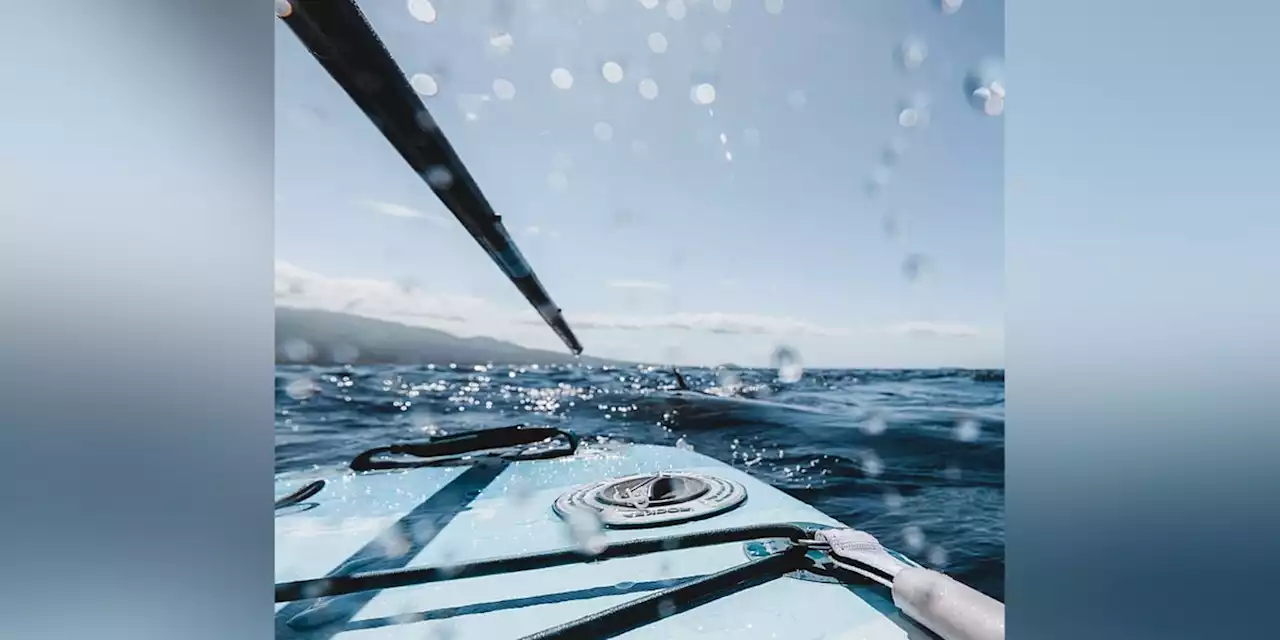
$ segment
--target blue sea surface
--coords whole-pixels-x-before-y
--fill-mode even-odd
[[[553,425],[587,438],[688,447],[741,469],[845,523],[876,535],[882,542],[1004,601],[1004,383],[975,381],[973,372],[961,370],[807,370],[794,382],[779,381],[777,369],[682,370],[692,388],[753,398],[751,403],[669,393],[676,381],[670,371],[639,366],[618,368],[574,366],[403,367],[389,366],[277,366],[276,472],[344,465],[368,447],[473,429],[514,424]]]

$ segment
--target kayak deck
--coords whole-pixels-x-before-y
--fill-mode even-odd
[[[276,583],[343,573],[455,564],[496,557],[549,551],[605,542],[609,543],[760,524],[799,522],[842,527],[836,520],[737,469],[689,450],[647,445],[582,446],[575,455],[558,459],[460,467],[433,467],[366,473],[295,474],[276,478],[276,496],[289,494],[321,476],[328,484],[308,501],[278,510],[275,521]],[[276,605],[276,637],[297,639],[518,638],[622,604],[657,590],[741,564],[749,559],[741,542],[419,585]],[[636,628],[618,637],[636,640],[683,638],[863,638],[869,640],[934,637],[898,613],[886,593],[869,584],[846,585],[803,580],[787,576],[731,593],[708,603]],[[603,529],[588,541],[576,540],[551,505],[573,487],[611,478],[660,471],[682,471],[712,475],[742,484],[749,494],[742,506],[703,520],[645,529]],[[415,541],[391,534],[399,526],[413,526]]]

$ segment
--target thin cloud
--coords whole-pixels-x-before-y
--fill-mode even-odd
[[[670,289],[667,284],[653,281],[635,280],[615,280],[607,283],[610,288],[638,290],[643,290],[664,291]]]
[[[953,323],[915,322],[907,322],[889,327],[889,332],[894,334],[927,337],[974,337],[982,333],[979,329],[970,325]]]
[[[529,327],[539,327],[544,323],[533,310],[499,307],[482,298],[456,294],[429,293],[414,285],[374,279],[325,276],[279,260],[275,266],[275,296],[277,305],[353,313],[367,317],[511,339],[519,335],[528,335]],[[847,338],[889,336],[965,339],[981,335],[981,329],[964,323],[907,322],[885,326],[832,327],[785,316],[713,312],[679,313],[656,315],[622,315],[567,312],[567,321],[578,331],[609,332],[676,331],[717,335],[757,336],[772,339],[807,337]],[[652,289],[661,283],[643,283],[637,288]],[[621,281],[633,286],[640,281]]]
[[[380,214],[391,217],[406,219],[422,219],[441,226],[448,222],[443,217],[437,214],[429,214],[407,206],[390,202],[371,200],[363,200],[359,204]]]

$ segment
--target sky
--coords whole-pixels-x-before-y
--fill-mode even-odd
[[[808,367],[1003,366],[1003,119],[973,97],[970,78],[999,79],[1003,48],[1003,2],[967,0],[950,12],[938,1],[660,0],[412,0],[362,3],[361,7],[505,223],[590,355],[675,364],[767,366],[779,347],[790,347]],[[276,296],[278,305],[323,308],[558,350],[565,349],[427,187],[283,25],[276,24]]]

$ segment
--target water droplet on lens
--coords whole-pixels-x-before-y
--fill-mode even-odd
[[[909,71],[914,70],[920,67],[926,59],[928,55],[928,49],[925,43],[921,40],[917,38],[907,38],[900,46],[898,52],[899,61],[903,68]]]
[[[398,558],[403,556],[408,553],[411,547],[408,539],[397,529],[389,529],[377,538],[379,549],[386,558]]]
[[[716,32],[712,32],[705,35],[702,41],[702,45],[705,51],[712,54],[718,53],[722,48],[723,42],[720,36]]]
[[[301,595],[306,599],[312,599],[325,596],[329,591],[330,584],[328,580],[321,580],[307,585],[301,589]]]
[[[568,89],[572,87],[574,81],[572,75],[567,69],[561,68],[556,68],[551,72],[550,77],[554,86],[561,89]]]
[[[417,73],[412,76],[409,83],[416,93],[425,96],[434,96],[438,94],[439,88],[437,81],[430,75],[423,73]]]
[[[598,122],[593,127],[593,134],[596,139],[602,142],[607,142],[611,141],[614,133],[613,128],[610,124],[603,122]]]
[[[294,381],[288,384],[285,389],[286,395],[295,400],[305,400],[321,390],[319,386],[307,377]]]
[[[358,359],[359,353],[357,349],[350,345],[337,345],[332,348],[331,356],[334,362],[341,364],[349,364],[353,363]]]
[[[749,127],[743,131],[743,139],[748,145],[755,146],[759,145],[761,141],[760,133],[759,130],[753,127]]]
[[[501,53],[508,53],[514,44],[514,39],[511,33],[505,32],[500,32],[490,35],[489,44]]]
[[[948,562],[948,555],[945,549],[935,545],[928,550],[927,557],[928,563],[936,568],[944,568]]]
[[[912,128],[917,126],[921,120],[921,114],[915,107],[908,107],[901,110],[898,117],[898,121],[899,125],[905,128]]]
[[[807,95],[805,91],[798,89],[788,92],[787,101],[794,108],[803,108],[807,103]]]
[[[797,382],[801,379],[803,372],[803,367],[798,352],[789,347],[781,346],[776,349],[772,356],[772,364],[778,371],[778,380],[788,384]]]
[[[430,24],[435,22],[437,18],[437,11],[429,0],[408,0],[407,5],[409,13],[416,19],[424,23]]]
[[[450,170],[446,167],[442,165],[437,165],[429,168],[426,173],[426,180],[431,187],[438,189],[447,189],[451,187],[453,183],[453,176]]]
[[[666,38],[662,33],[654,32],[655,33],[650,33],[647,40],[649,48],[655,53],[662,54],[668,49],[668,42]]]
[[[874,436],[884,433],[887,429],[887,424],[884,418],[878,415],[873,415],[859,425],[861,430],[868,435]]]
[[[620,591],[627,591],[633,588],[636,583],[632,581],[623,581],[614,585],[614,588]]]
[[[784,8],[784,0],[765,0],[765,8],[768,13],[776,15],[781,13]]]
[[[714,86],[708,83],[703,83],[694,86],[691,90],[691,98],[694,103],[702,105],[708,105],[713,103],[716,98],[716,90]]]
[[[658,614],[660,618],[665,618],[674,615],[677,611],[677,606],[672,600],[665,598],[658,602]]]
[[[557,192],[562,192],[568,189],[568,178],[562,171],[552,171],[548,176],[548,182],[551,189]]]
[[[282,18],[290,16],[292,13],[292,3],[288,0],[275,0],[275,5],[276,15]]]
[[[687,15],[687,8],[683,0],[668,0],[666,7],[667,15],[672,19],[678,21],[682,20]]]
[[[675,446],[678,449],[689,451],[693,451],[694,449],[693,445],[688,442],[684,436],[681,436],[677,441]]]
[[[717,10],[723,13],[729,12],[731,8],[732,0],[713,0],[713,7]]]
[[[910,552],[917,552],[924,548],[925,538],[924,534],[920,528],[913,525],[909,525],[902,530],[903,539],[905,545]]]
[[[904,501],[903,497],[897,490],[890,488],[885,490],[884,495],[884,501],[887,508],[891,511],[895,512],[903,507]]]
[[[877,477],[883,473],[884,469],[884,464],[874,452],[870,451],[862,452],[861,459],[861,467],[865,475],[872,478]]]
[[[905,257],[901,266],[902,273],[907,280],[914,281],[920,277],[926,264],[926,258],[919,254],[910,254]]]
[[[621,81],[624,76],[624,70],[617,62],[609,61],[602,65],[601,73],[605,80],[611,84],[615,84]]]
[[[281,350],[288,360],[295,362],[304,362],[309,361],[315,357],[315,350],[310,344],[303,340],[294,338],[286,341],[281,345]]]
[[[659,4],[659,0],[639,0],[641,5],[645,8],[650,10],[656,8]]]
[[[654,100],[658,95],[658,85],[653,79],[645,78],[640,81],[638,88],[640,95],[647,100]]]
[[[513,83],[508,80],[499,78],[493,81],[492,88],[495,96],[504,101],[513,99],[516,93],[516,89]]]
[[[954,438],[963,442],[974,442],[981,436],[981,426],[977,421],[970,419],[965,419],[958,422],[954,430]]]
[[[598,513],[593,510],[579,508],[571,512],[567,519],[570,534],[576,547],[583,553],[590,556],[597,556],[606,549],[607,543],[603,530],[603,524]]]
[[[985,61],[974,71],[967,74],[964,83],[964,90],[971,106],[988,116],[998,116],[1002,114],[1005,106],[1006,92],[1003,77],[1002,63],[998,60],[990,59]]]
[[[959,10],[963,4],[964,0],[940,0],[940,7],[943,13],[948,14],[953,14]]]

